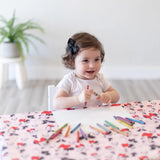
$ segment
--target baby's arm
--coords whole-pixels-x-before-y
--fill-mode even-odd
[[[53,104],[54,108],[57,109],[69,108],[75,106],[79,105],[86,102],[90,100],[91,96],[91,95],[93,92],[93,90],[87,90],[87,89],[82,91],[80,94],[81,95],[76,96],[68,97],[67,93],[61,89],[58,89],[54,97]]]
[[[118,101],[120,97],[117,91],[111,86],[112,87],[108,87],[110,88],[105,92],[101,94],[100,99],[102,102],[107,104],[114,103],[118,102]]]

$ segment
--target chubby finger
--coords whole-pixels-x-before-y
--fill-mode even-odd
[[[89,98],[92,94],[92,90],[87,90],[86,92],[86,96],[89,96]]]
[[[91,89],[89,90],[90,94],[93,94],[94,93],[93,89]]]
[[[105,102],[108,106],[111,102],[111,100],[107,100],[109,101]]]
[[[111,100],[107,97],[103,97],[103,99],[101,101],[108,104],[108,102]]]

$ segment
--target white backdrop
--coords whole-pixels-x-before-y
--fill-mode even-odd
[[[0,15],[10,18],[14,10],[16,10],[16,16],[21,20],[33,19],[37,22],[42,25],[45,30],[45,35],[36,31],[35,33],[46,41],[46,45],[43,45],[37,42],[35,43],[38,47],[38,52],[31,48],[30,53],[27,57],[25,63],[27,70],[29,79],[34,79],[61,78],[66,71],[64,67],[61,63],[61,57],[65,50],[66,43],[69,37],[76,32],[85,31],[95,35],[101,41],[104,46],[106,53],[105,61],[101,70],[110,78],[160,78],[160,0],[4,0],[0,0]]]

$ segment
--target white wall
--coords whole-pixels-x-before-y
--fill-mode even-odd
[[[37,43],[38,49],[39,47],[38,53],[31,48],[30,53],[25,62],[27,69],[29,79],[38,79],[55,78],[53,77],[61,78],[66,71],[61,63],[61,57],[65,50],[66,43],[69,37],[76,32],[85,31],[97,36],[104,46],[106,53],[105,64],[104,62],[102,70],[109,78],[160,78],[160,0],[4,0],[0,0],[0,15],[2,15],[9,18],[12,14],[14,9],[16,9],[16,14],[20,20],[27,20],[32,18],[37,22],[43,26],[45,30],[45,34],[43,34],[36,32],[38,36],[42,37],[46,42],[47,45],[42,45]]]

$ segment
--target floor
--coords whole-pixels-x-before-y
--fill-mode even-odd
[[[21,113],[27,112],[38,111],[47,110],[47,86],[52,84],[56,85],[58,82],[58,80],[32,80],[28,82],[25,88],[26,89],[20,90],[18,89],[15,81],[10,81],[6,83],[4,87],[0,89],[0,115],[4,114]],[[121,97],[119,102],[117,103],[125,103],[135,101],[151,100],[160,99],[160,80],[110,80],[111,83],[114,88],[119,92]]]

